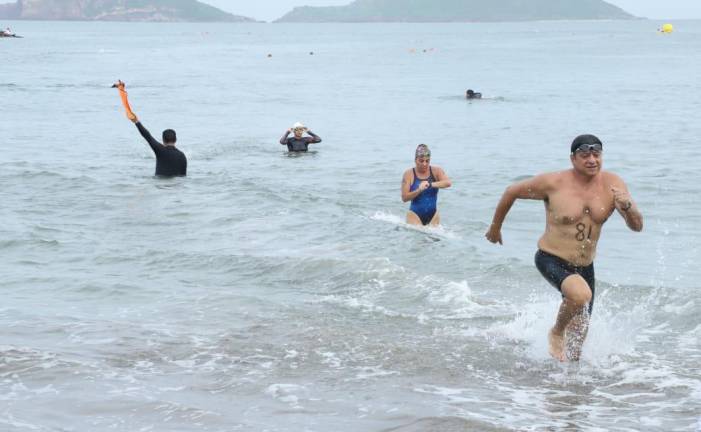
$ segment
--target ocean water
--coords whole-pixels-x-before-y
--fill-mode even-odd
[[[674,35],[659,35],[657,21],[419,25],[233,25],[7,22],[26,39],[0,40],[0,147],[0,431],[565,431],[697,431],[701,426],[700,174],[701,22],[678,22]],[[537,273],[532,260],[545,223],[542,202],[517,201],[504,226],[504,246],[493,246],[483,238],[496,204],[506,185],[532,174],[568,168],[569,142],[580,133],[595,133],[605,142],[604,167],[622,176],[646,218],[643,233],[632,233],[617,214],[605,226],[596,261],[597,300],[581,363],[563,365],[547,357],[546,332],[553,322],[560,295]],[[438,197],[444,226],[429,230],[408,228],[403,222],[408,206],[400,201],[399,183],[418,143],[426,143],[454,183]],[[154,179],[154,156],[123,113],[112,82],[126,80],[134,110],[157,137],[164,128],[175,128],[190,165],[188,178]],[[289,156],[277,139],[295,121],[303,121],[324,140],[308,154]],[[484,93],[484,101],[463,100],[467,87]]]

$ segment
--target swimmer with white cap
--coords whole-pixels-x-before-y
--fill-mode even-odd
[[[304,152],[308,151],[308,145],[319,143],[323,140],[317,135],[312,132],[300,122],[296,122],[291,128],[287,130],[280,140],[280,144],[288,146],[288,151],[293,152]],[[309,136],[304,137],[305,131]],[[288,136],[292,133],[292,137]]]

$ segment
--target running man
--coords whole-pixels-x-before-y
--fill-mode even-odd
[[[154,139],[150,133],[141,123],[137,117],[132,111],[129,104],[125,85],[121,80],[112,86],[118,89],[127,115],[128,119],[134,123],[141,134],[146,140],[156,156],[156,166],[155,175],[165,177],[186,176],[187,170],[187,158],[175,145],[177,139],[175,130],[169,129],[163,131],[163,145]]]
[[[411,201],[410,209],[407,215],[406,222],[413,225],[429,225],[434,226],[440,224],[440,216],[437,210],[437,197],[439,189],[451,187],[452,183],[442,168],[430,165],[431,152],[427,145],[421,143],[417,148],[415,154],[415,167],[406,170],[403,176],[401,190],[402,202]]]
[[[289,128],[280,140],[280,144],[288,146],[288,152],[307,152],[309,144],[313,144],[322,142],[322,139],[317,135],[312,132],[300,122],[296,122],[290,129]],[[303,136],[305,132],[310,136],[307,137]],[[290,133],[293,133],[293,137],[289,137]]]
[[[511,185],[506,190],[496,208],[492,223],[485,237],[491,242],[502,244],[501,228],[506,216],[516,199],[544,200],[546,215],[546,229],[538,243],[538,250],[535,256],[535,265],[546,280],[561,292],[563,298],[555,323],[548,336],[550,355],[559,360],[579,360],[582,345],[586,337],[595,294],[594,260],[597,246],[603,225],[616,209],[630,229],[639,233],[643,227],[643,218],[622,179],[614,173],[602,171],[603,143],[594,135],[580,135],[571,144],[570,158],[573,168],[564,171],[543,174]],[[565,346],[566,331],[571,333],[567,339],[567,350]]]

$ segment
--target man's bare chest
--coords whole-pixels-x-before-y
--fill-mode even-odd
[[[546,208],[549,214],[551,221],[561,225],[575,225],[584,221],[600,225],[606,222],[614,209],[612,193],[602,188],[593,188],[586,190],[576,190],[572,188],[560,188],[562,189],[548,195],[546,202]]]

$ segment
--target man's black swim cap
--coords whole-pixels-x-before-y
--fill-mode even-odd
[[[588,134],[584,134],[579,136],[575,138],[571,145],[571,154],[574,154],[577,148],[584,144],[590,145],[597,144],[601,145],[603,147],[601,140],[597,137],[593,135]]]
[[[164,143],[175,143],[176,141],[176,133],[173,129],[168,129],[163,131],[163,139]]]

